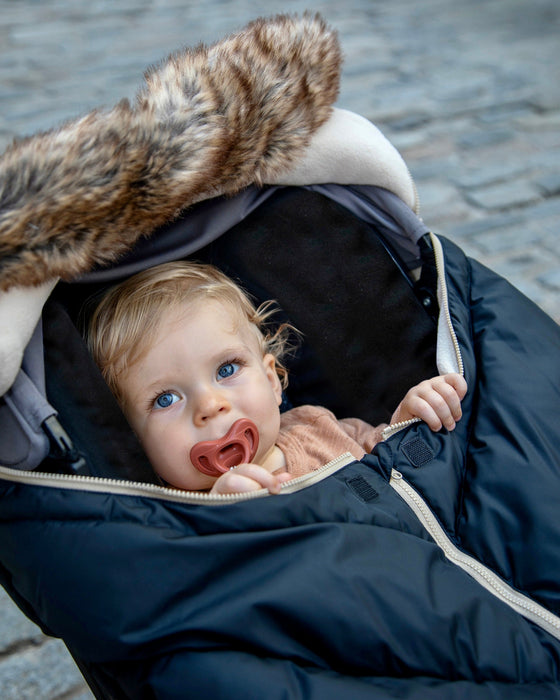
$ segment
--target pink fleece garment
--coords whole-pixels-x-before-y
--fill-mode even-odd
[[[382,432],[385,424],[375,427],[357,418],[337,419],[333,413],[323,407],[304,405],[290,410],[282,414],[280,430],[276,443],[286,458],[286,470],[294,477],[304,475],[323,466],[345,452],[349,452],[358,460],[373,449],[376,444],[382,440]]]

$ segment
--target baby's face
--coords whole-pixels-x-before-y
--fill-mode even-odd
[[[237,419],[248,418],[258,427],[259,445],[253,462],[264,467],[271,463],[280,424],[281,385],[275,370],[275,361],[272,355],[263,356],[255,330],[247,320],[234,318],[228,305],[213,300],[190,307],[181,315],[171,312],[161,319],[158,340],[140,360],[130,367],[121,382],[125,415],[139,438],[156,472],[170,485],[187,490],[205,490],[211,488],[216,478],[201,473],[191,463],[190,452],[195,443],[222,438]]]

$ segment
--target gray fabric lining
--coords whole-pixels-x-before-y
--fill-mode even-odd
[[[218,238],[233,226],[241,221],[272,195],[276,188],[259,189],[251,186],[233,198],[219,198],[205,201],[176,221],[159,230],[153,238],[141,240],[134,251],[119,263],[115,264],[109,268],[96,269],[80,277],[74,282],[95,283],[115,280],[159,264],[188,256]]]
[[[2,439],[0,446],[0,465],[24,470],[35,469],[49,453],[50,445],[49,440],[42,427],[44,420],[57,413],[46,399],[43,354],[42,332],[41,323],[39,323],[25,351],[22,366],[11,389],[0,400],[0,432]]]
[[[201,203],[176,221],[161,229],[151,238],[140,241],[133,252],[113,267],[93,270],[76,281],[85,283],[112,281],[162,263],[188,256],[216,239],[245,218],[280,188],[275,187],[259,188],[250,186],[232,198],[219,198]],[[376,225],[388,242],[398,251],[407,267],[411,269],[419,264],[418,240],[429,231],[420,219],[395,195],[387,190],[373,186],[355,186],[351,187],[333,184],[307,186],[303,188],[319,193],[336,201],[364,221]]]

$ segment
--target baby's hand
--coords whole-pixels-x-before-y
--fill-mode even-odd
[[[218,478],[211,489],[210,493],[215,494],[224,494],[248,492],[267,488],[272,494],[279,494],[282,482],[288,481],[291,477],[288,473],[272,474],[262,467],[255,464],[242,464],[225,473]]]
[[[448,430],[453,430],[462,415],[461,402],[467,391],[467,385],[465,380],[460,374],[452,373],[426,380],[415,386],[407,393],[391,419],[391,423],[404,421],[414,418],[419,418],[428,424],[433,431],[439,431],[443,426]]]

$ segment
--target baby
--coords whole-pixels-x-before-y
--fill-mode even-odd
[[[283,361],[291,328],[285,324],[272,333],[267,330],[267,320],[273,312],[269,302],[256,309],[244,291],[215,267],[189,262],[177,262],[160,265],[140,273],[111,289],[96,309],[90,323],[87,340],[93,356],[158,475],[173,488],[221,493],[245,492],[265,488],[277,494],[283,482],[316,469],[346,451],[359,460],[381,440],[382,425],[374,427],[358,419],[339,420],[327,409],[315,406],[300,406],[281,414],[282,392],[288,381]],[[433,430],[452,429],[461,416],[461,401],[468,387],[460,374],[450,374],[429,379],[410,389],[392,416],[391,423],[419,417]]]

